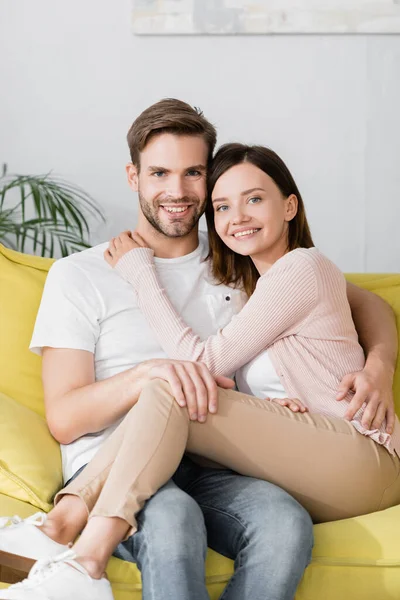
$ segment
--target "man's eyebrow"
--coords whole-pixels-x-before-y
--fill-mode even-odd
[[[185,168],[186,171],[196,170],[204,172],[208,169],[207,168],[204,164],[200,164],[191,166]],[[153,172],[159,171],[170,172],[170,170],[165,167],[155,166],[149,166],[147,170]]]
[[[255,191],[265,191],[264,189],[259,187],[255,187],[244,191],[242,191],[240,195],[243,196],[247,195]],[[222,201],[227,201],[227,198],[221,197],[222,198],[217,198],[213,200],[212,199],[212,204]]]
[[[207,169],[207,167],[206,166],[202,164],[197,164],[199,165],[194,165],[187,168],[186,170],[190,171],[191,170],[206,171]]]
[[[167,172],[170,170],[164,167],[156,166],[149,166],[147,170],[150,171],[156,172],[157,171],[163,171]]]

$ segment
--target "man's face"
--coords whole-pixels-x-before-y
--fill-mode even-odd
[[[156,136],[147,144],[140,157],[140,170],[139,174],[134,166],[128,167],[128,176],[132,187],[138,192],[141,211],[151,226],[159,232],[169,237],[182,237],[187,235],[193,230],[205,209],[207,196],[206,187],[206,170],[208,154],[208,147],[202,136],[173,135],[167,132]]]

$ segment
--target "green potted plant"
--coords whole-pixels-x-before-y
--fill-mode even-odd
[[[28,244],[31,251],[42,256],[53,257],[56,253],[64,257],[73,252],[90,246],[89,239],[89,217],[104,221],[103,212],[92,197],[79,187],[49,173],[42,175],[27,175],[9,174],[5,163],[0,178],[0,242],[13,249],[24,252]]]

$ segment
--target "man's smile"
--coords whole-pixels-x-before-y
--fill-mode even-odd
[[[169,205],[165,204],[160,206],[160,208],[171,217],[171,215],[174,219],[186,216],[189,212],[193,205],[194,204],[177,204]]]

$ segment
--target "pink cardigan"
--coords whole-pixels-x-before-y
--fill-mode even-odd
[[[345,374],[363,369],[365,361],[363,351],[359,343],[347,298],[345,278],[338,268],[315,248],[293,250],[282,257],[259,279],[255,290],[244,307],[225,328],[203,341],[184,323],[171,304],[157,277],[151,248],[138,248],[127,253],[117,262],[116,269],[134,288],[141,309],[167,355],[172,358],[204,362],[213,374],[229,375],[266,349],[285,390],[289,397],[297,397],[313,412],[343,418],[347,407],[346,402],[336,400],[339,383]],[[366,404],[354,416],[352,423],[355,429],[400,456],[400,425],[397,417],[392,437],[385,431],[386,423],[378,430],[366,430],[361,421]],[[350,392],[346,400],[350,401],[354,394]]]

